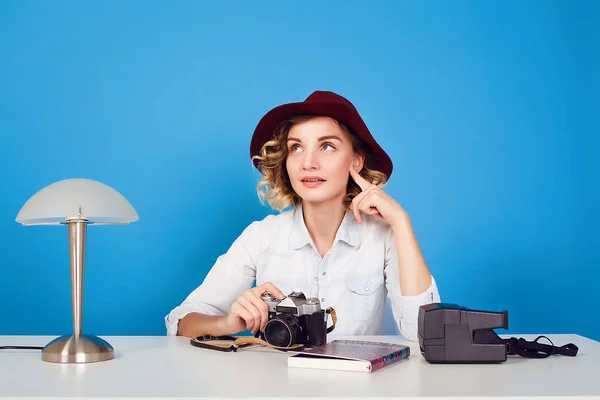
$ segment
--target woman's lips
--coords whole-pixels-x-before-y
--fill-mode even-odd
[[[306,187],[311,188],[319,187],[320,186],[326,182],[323,178],[316,176],[306,176],[301,179],[302,184]]]

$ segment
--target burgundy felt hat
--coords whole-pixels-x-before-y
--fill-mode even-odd
[[[374,163],[371,167],[386,174],[389,179],[393,169],[393,165],[391,159],[375,140],[353,104],[345,98],[331,91],[315,91],[302,102],[297,102],[280,105],[272,109],[261,118],[253,134],[250,146],[250,156],[258,155],[264,143],[272,138],[277,127],[282,121],[295,115],[309,115],[328,116],[341,122],[360,138],[367,145],[369,153],[374,157]]]

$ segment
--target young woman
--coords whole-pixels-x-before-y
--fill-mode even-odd
[[[331,335],[372,335],[380,332],[385,301],[390,296],[394,317],[401,333],[409,340],[417,340],[418,309],[420,305],[440,301],[438,290],[421,253],[406,210],[381,189],[392,173],[392,161],[374,139],[356,109],[347,99],[333,92],[316,91],[303,102],[285,104],[271,110],[259,121],[250,145],[253,163],[264,176],[258,185],[259,196],[280,213],[251,223],[234,242],[227,252],[219,257],[202,284],[165,317],[168,335],[195,337],[203,335],[230,335],[249,329],[253,334],[264,329],[268,317],[266,304],[260,297],[265,290],[280,299],[294,291],[300,290],[308,297],[318,297],[323,309],[330,307],[336,309],[337,323]]]

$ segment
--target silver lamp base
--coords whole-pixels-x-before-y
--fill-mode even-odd
[[[72,335],[64,335],[57,338],[52,341],[45,346],[42,351],[42,360],[55,363],[86,363],[106,361],[114,358],[114,349],[108,342],[96,336],[92,335],[83,334],[78,336]]]

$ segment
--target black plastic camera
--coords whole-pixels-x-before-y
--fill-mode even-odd
[[[262,293],[261,298],[269,306],[268,321],[261,335],[263,340],[274,346],[287,347],[297,344],[316,346],[326,344],[327,334],[333,330],[334,326],[327,328],[327,311],[321,309],[321,304],[318,298],[312,297],[307,299],[302,291],[296,289],[281,301],[268,292]]]

